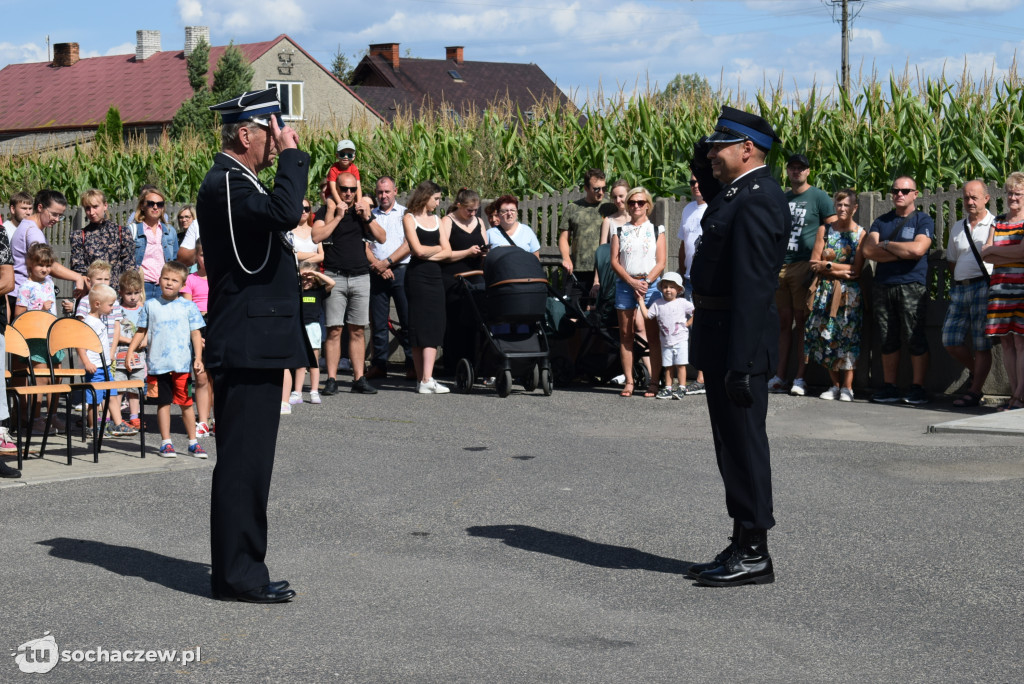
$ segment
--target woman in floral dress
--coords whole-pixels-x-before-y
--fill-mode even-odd
[[[813,295],[812,311],[806,323],[805,352],[808,358],[824,366],[830,374],[832,386],[819,396],[822,400],[853,401],[852,385],[855,365],[860,353],[862,315],[861,290],[858,280],[864,261],[861,242],[864,230],[852,220],[858,206],[856,192],[848,189],[837,192],[834,198],[837,220],[830,226],[820,226],[809,265],[820,281]]]
[[[986,245],[981,253],[984,261],[996,265],[991,276],[985,335],[1001,338],[1002,355],[1010,386],[1011,396],[1004,409],[1024,409],[1024,173],[1014,172],[1009,175],[1004,186],[1006,192],[1005,213],[996,219]]]

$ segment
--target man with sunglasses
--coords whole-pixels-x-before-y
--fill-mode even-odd
[[[324,243],[324,273],[336,281],[330,296],[324,300],[327,335],[323,345],[328,378],[321,393],[327,397],[338,393],[337,376],[343,329],[347,329],[349,336],[349,356],[352,365],[353,381],[351,393],[376,394],[377,390],[368,381],[365,374],[365,329],[370,323],[370,265],[365,244],[366,239],[383,244],[387,239],[387,234],[374,215],[368,198],[357,200],[358,182],[351,173],[341,173],[337,179],[337,186],[341,200],[332,217],[328,211],[325,221],[315,221],[311,234],[314,242]]]
[[[601,225],[604,217],[614,211],[613,205],[605,200],[607,183],[603,170],[592,168],[586,172],[583,182],[584,197],[568,204],[565,208],[559,228],[558,245],[563,267],[570,273],[574,273],[579,281],[584,293],[592,293],[597,282],[595,278],[595,253],[600,243]]]
[[[289,232],[299,222],[308,181],[309,155],[298,149],[298,134],[281,121],[277,90],[250,92],[211,108],[222,114],[221,149],[200,188],[196,208],[203,227],[202,239],[209,284],[209,321],[204,358],[215,392],[217,462],[213,474],[211,501],[211,584],[215,599],[261,603],[278,603],[291,600],[296,594],[287,581],[271,582],[265,559],[267,548],[267,506],[280,417],[280,400],[285,368],[309,367],[315,362],[302,321],[299,277]],[[263,185],[256,174],[274,163],[278,163],[272,191]]]
[[[704,371],[705,389],[718,466],[725,486],[727,510],[734,523],[730,545],[710,562],[691,566],[687,574],[702,585],[731,586],[774,582],[774,571],[767,545],[767,530],[774,526],[769,445],[766,430],[768,378],[777,363],[779,320],[773,296],[792,221],[787,199],[764,162],[778,136],[762,117],[724,106],[713,134],[696,142],[690,167],[708,204],[701,222],[702,234],[690,268],[695,312],[691,331],[691,362]]]
[[[926,404],[929,400],[923,387],[929,360],[929,349],[925,332],[928,297],[926,281],[928,269],[928,255],[934,234],[934,222],[929,215],[916,209],[917,189],[914,179],[902,175],[893,182],[892,191],[893,210],[875,219],[864,239],[864,256],[877,262],[872,288],[873,310],[881,345],[884,386],[870,398],[874,403],[893,403],[901,401],[913,405]],[[900,363],[901,332],[907,341],[912,371],[912,385],[903,395],[896,385]]]

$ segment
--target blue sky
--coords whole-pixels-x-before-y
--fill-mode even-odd
[[[79,42],[82,57],[134,52],[136,29],[160,29],[163,49],[182,49],[185,25],[209,25],[212,44],[261,41],[286,32],[326,66],[338,49],[351,56],[371,43],[397,42],[414,57],[442,58],[445,45],[465,45],[465,59],[536,63],[580,103],[598,92],[666,84],[677,73],[701,73],[715,86],[742,90],[749,96],[766,85],[780,82],[788,93],[815,83],[833,85],[840,69],[840,32],[830,0],[635,0],[631,2],[511,0],[391,0],[382,4],[317,0],[179,0],[127,10],[116,3],[106,12],[103,4],[54,0],[46,5],[47,20],[41,21],[38,4],[0,0],[7,29],[0,38],[0,63],[46,61],[46,35],[52,42]],[[854,79],[860,68],[884,75],[909,65],[913,72],[958,78],[966,65],[975,77],[988,73],[1004,76],[1018,52],[1024,59],[1024,0],[863,0],[849,3],[854,14],[851,51]]]

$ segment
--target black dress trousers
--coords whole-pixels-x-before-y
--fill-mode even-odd
[[[215,394],[217,460],[213,475],[211,510],[212,589],[215,595],[235,595],[266,585],[270,580],[265,560],[267,549],[267,507],[280,418],[280,396],[283,377],[283,369],[215,369],[210,371]]]

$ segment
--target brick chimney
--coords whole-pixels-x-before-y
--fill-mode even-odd
[[[385,59],[396,72],[399,68],[399,43],[385,43],[383,44],[371,44],[369,47],[371,57],[379,55]]]
[[[464,46],[450,46],[445,48],[446,54],[446,60],[452,60],[457,64],[463,64],[463,54]]]
[[[54,55],[52,64],[56,67],[68,67],[73,65],[79,61],[79,43],[58,43],[54,45]]]
[[[209,26],[186,26],[185,29],[184,55],[187,56],[191,55],[195,48],[201,40],[205,40],[208,46],[210,42]]]
[[[137,30],[136,61],[142,61],[161,51],[161,38],[159,30]]]

